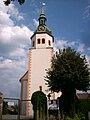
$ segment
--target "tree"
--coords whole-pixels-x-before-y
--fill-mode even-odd
[[[14,0],[5,0],[4,3],[7,7],[12,1],[16,1]],[[22,5],[25,1],[26,0],[18,0],[19,4]]]
[[[81,54],[77,52],[69,47],[62,50],[59,50],[59,52],[56,52],[52,59],[52,63],[51,68],[47,70],[46,80],[49,88],[49,90],[56,92],[62,91],[62,97],[61,95],[60,100],[61,106],[60,106],[62,110],[61,111],[71,115],[73,113],[70,111],[73,111],[74,113],[75,103],[77,99],[76,94],[76,90],[88,91],[87,90],[89,89],[90,85],[90,71],[89,66],[86,60],[85,56],[81,56]]]
[[[81,112],[84,116],[85,114],[85,116],[87,119],[84,120],[88,120],[88,112],[90,111],[90,99],[80,99],[78,102],[77,106],[78,106],[77,112],[80,114]]]
[[[47,101],[46,95],[42,92],[41,91],[37,91],[33,93],[31,98],[31,102],[33,105],[34,115],[34,119],[36,120],[37,119],[38,120],[40,117],[40,120],[45,120],[45,115],[46,111]]]
[[[8,104],[5,100],[3,103],[3,111],[2,112],[4,115],[8,113]]]
[[[0,119],[2,119],[2,113],[3,101],[3,95],[0,91]]]
[[[19,105],[15,104],[14,109],[14,115],[17,115],[18,113],[18,106]]]

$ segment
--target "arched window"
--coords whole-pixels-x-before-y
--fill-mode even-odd
[[[43,19],[41,19],[40,22],[41,26],[42,25],[45,23]]]
[[[49,39],[48,43],[50,47],[51,45],[51,41]]]
[[[43,37],[42,42],[43,45],[45,43],[45,39]]]
[[[35,41],[33,41],[32,45],[34,48]]]
[[[42,86],[39,86],[40,91],[42,91]]]
[[[40,44],[40,39],[37,39],[37,44]]]

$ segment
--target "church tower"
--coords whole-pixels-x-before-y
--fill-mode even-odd
[[[39,20],[39,24],[36,30],[32,36],[31,37],[31,48],[29,50],[29,59],[28,70],[28,74],[27,91],[27,100],[30,100],[33,93],[40,90],[46,94],[48,94],[47,89],[48,89],[46,85],[45,84],[45,79],[44,81],[46,74],[46,69],[50,68],[52,56],[53,56],[53,46],[54,38],[51,31],[46,24],[47,19],[44,12],[44,2],[42,5],[41,13],[38,20]],[[32,114],[31,110],[31,106],[30,102],[27,102],[26,108],[26,112],[27,116],[30,116]]]

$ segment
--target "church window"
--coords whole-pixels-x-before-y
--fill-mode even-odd
[[[43,24],[43,20],[41,20],[41,24]]]
[[[43,37],[42,42],[43,45],[45,43],[45,39]]]
[[[40,39],[39,40],[38,38],[37,43],[40,44]]]
[[[43,24],[43,20],[41,20],[41,24]]]
[[[42,91],[42,86],[39,86],[40,91]]]
[[[32,47],[33,46],[34,47],[35,42],[33,41]]]
[[[51,44],[51,41],[49,39],[48,43],[50,47]]]

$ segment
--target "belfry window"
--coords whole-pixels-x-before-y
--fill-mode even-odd
[[[33,41],[32,45],[34,48],[35,41]]]
[[[42,91],[42,86],[39,86],[40,91]]]
[[[50,47],[51,45],[51,41],[49,39],[48,43]]]
[[[40,39],[37,39],[37,44],[40,44]]]
[[[44,20],[42,18],[40,21],[41,26],[42,25],[44,24]]]
[[[45,39],[43,37],[42,42],[43,45],[45,43]]]

